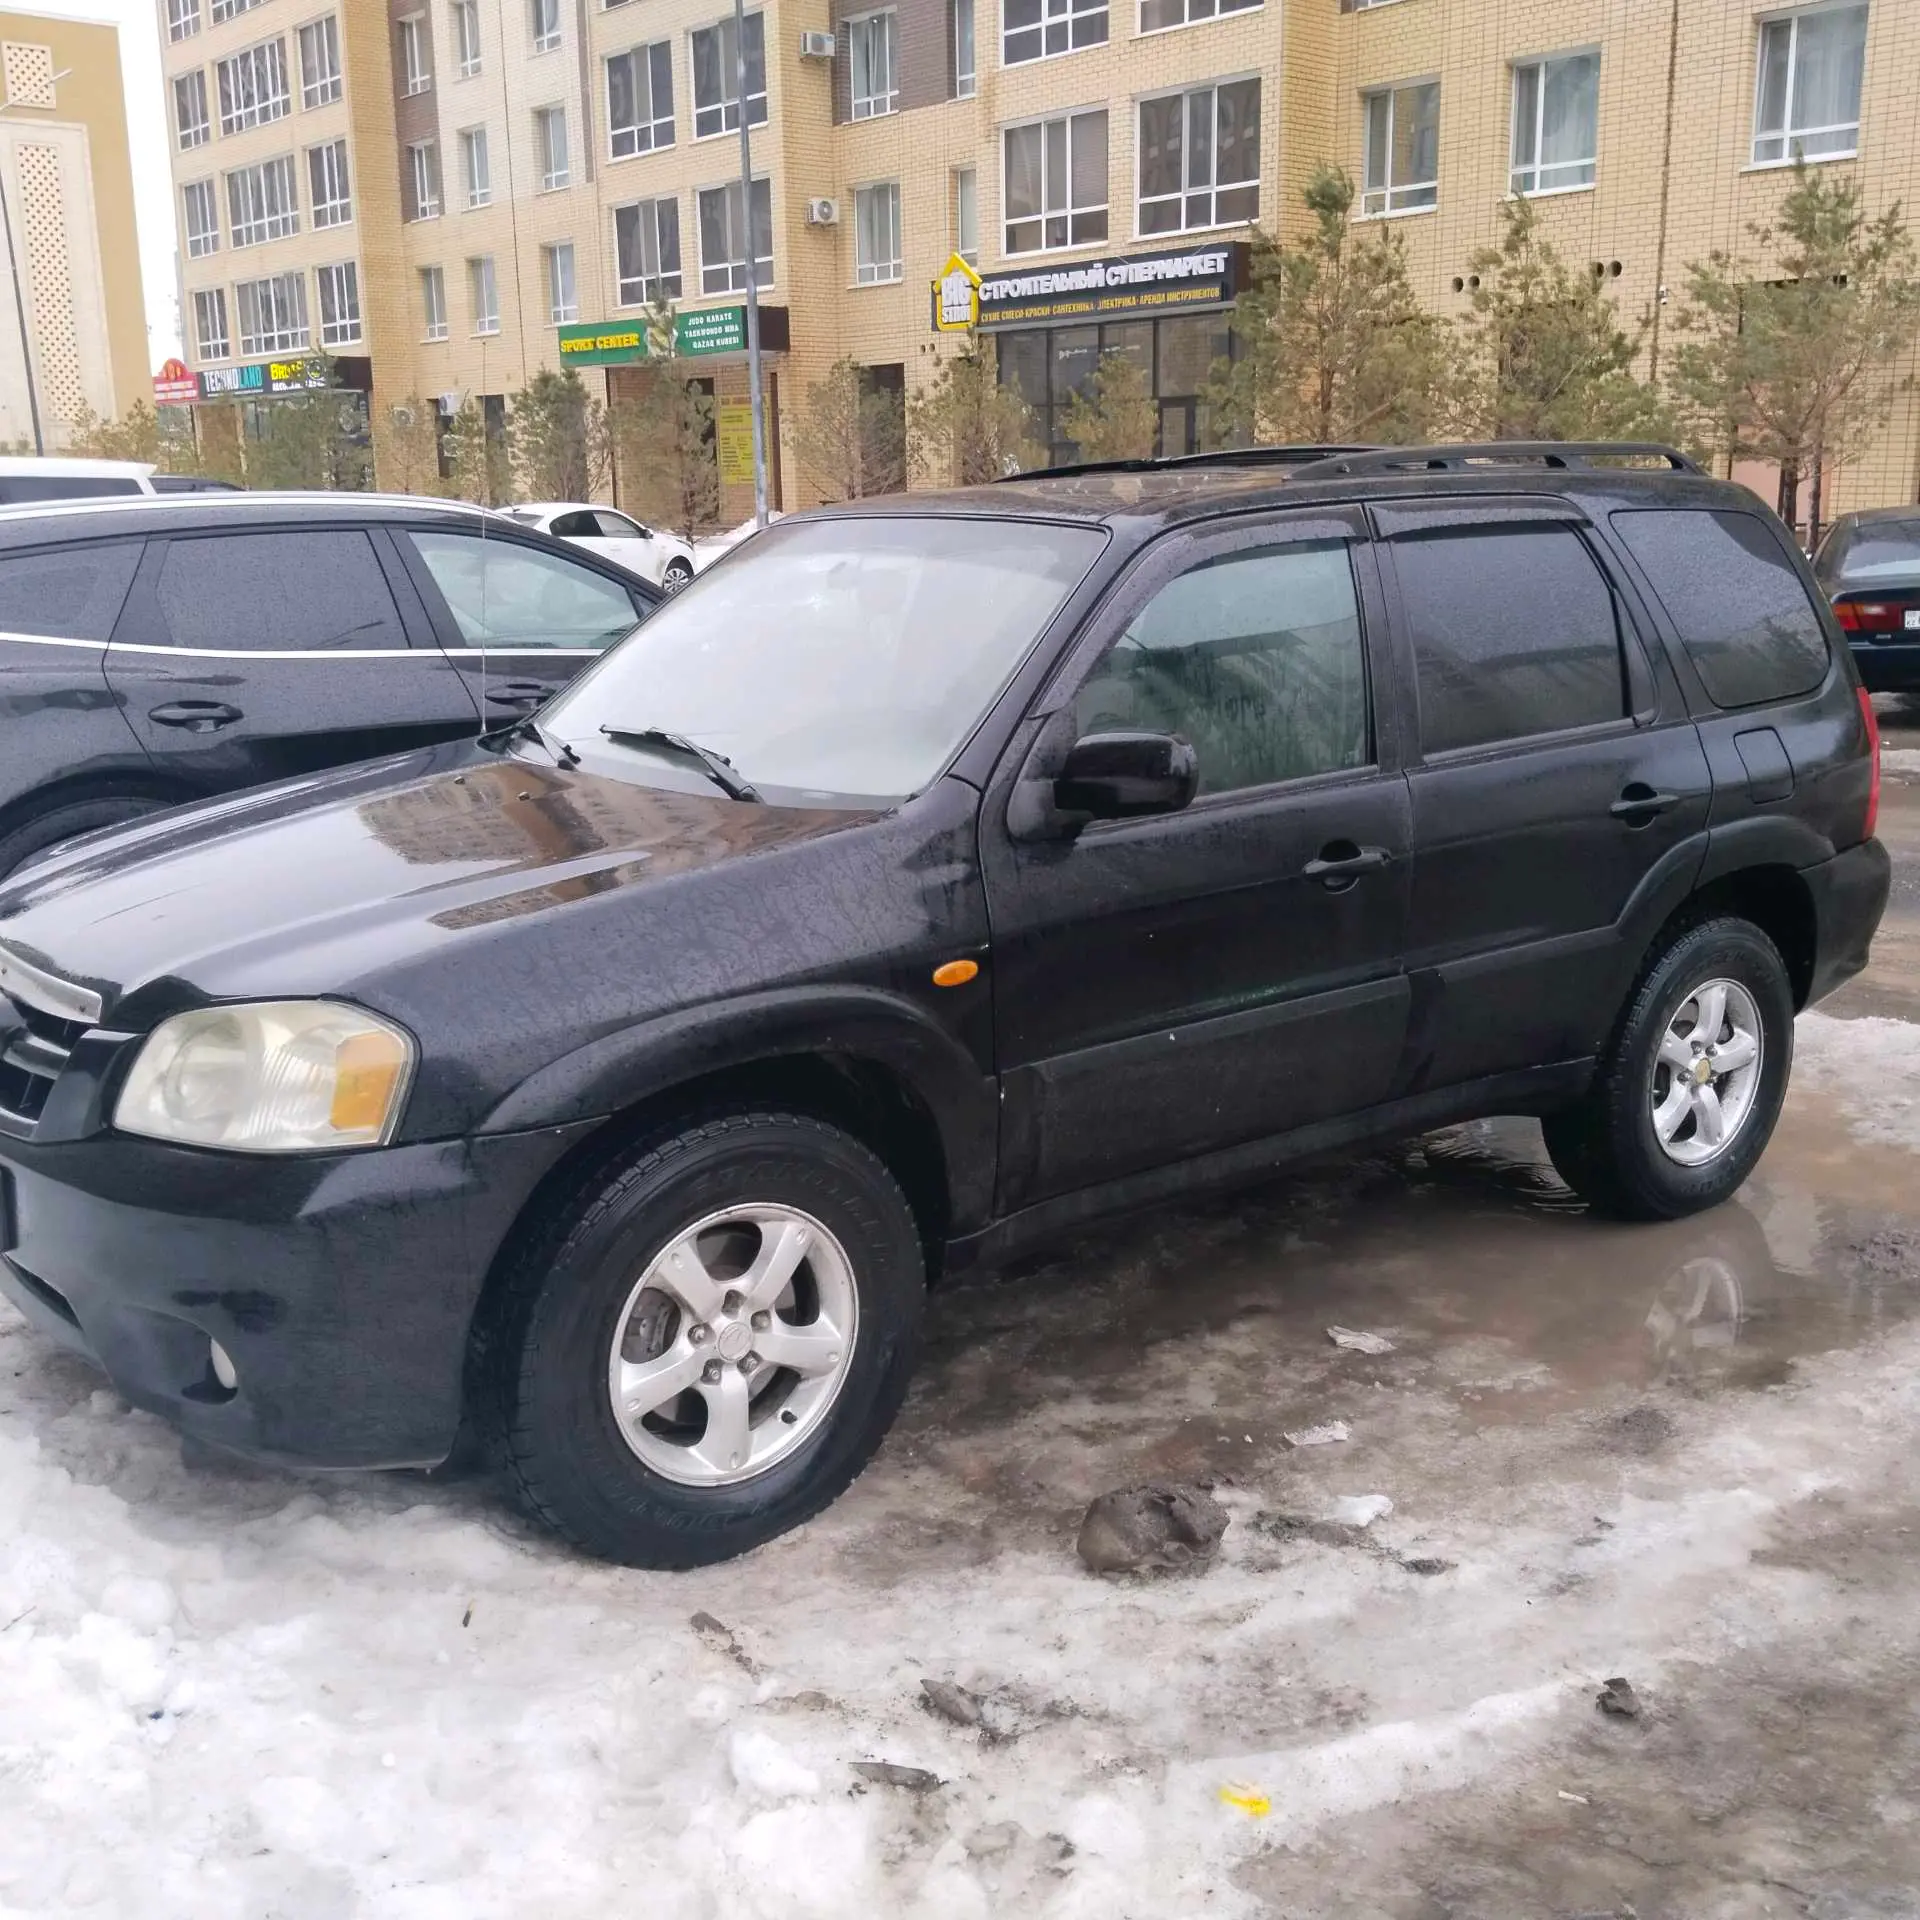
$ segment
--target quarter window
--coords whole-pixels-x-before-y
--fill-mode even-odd
[[[104,642],[109,639],[131,585],[142,549],[138,541],[96,542],[49,552],[10,554],[0,576],[0,630],[60,638]],[[39,497],[61,497],[51,492]]]
[[[1593,186],[1596,176],[1599,55],[1585,52],[1516,65],[1513,70],[1513,113],[1510,189],[1517,197]]]
[[[623,307],[679,300],[683,288],[677,200],[661,197],[618,208],[614,215],[617,269],[617,301]]]
[[[195,332],[198,356],[203,362],[217,362],[227,360],[231,350],[225,290],[216,288],[194,292]]]
[[[670,44],[662,41],[609,57],[606,66],[611,157],[621,159],[674,144],[674,104]]]
[[[850,68],[850,113],[854,120],[883,116],[895,112],[899,106],[896,55],[896,14],[889,10],[847,22]]]
[[[293,651],[323,653],[405,648],[407,642],[371,542],[364,531],[311,530],[177,539],[168,545],[154,590],[167,639],[176,646],[219,651]]]
[[[539,552],[510,540],[484,539],[462,533],[416,532],[408,535],[439,589],[467,645],[599,651],[624,636],[639,622],[634,602],[617,583],[559,556]]]
[[[342,72],[336,19],[331,15],[300,27],[298,35],[302,82],[302,106],[308,110],[340,100],[342,93]]]
[[[1403,538],[1393,544],[1394,562],[1414,644],[1423,750],[1435,753],[1620,721],[1627,712],[1620,634],[1613,594],[1579,537],[1568,528],[1538,528],[1444,533]],[[1489,583],[1525,583],[1520,591],[1490,592]]]
[[[226,175],[229,220],[233,247],[240,248],[292,235],[298,231],[299,222],[293,157],[288,155]]]
[[[695,108],[694,127],[696,139],[738,129],[740,116],[736,27],[731,17],[691,33],[691,49]],[[744,19],[748,125],[763,125],[767,118],[767,102],[763,15],[749,12]]]
[[[306,288],[303,273],[294,272],[238,284],[235,289],[239,318],[239,353],[244,356],[286,353],[307,348],[310,342]]]
[[[1260,7],[1264,0],[1140,0],[1140,32],[1147,33],[1199,22],[1230,13]]]
[[[181,150],[190,150],[207,143],[211,136],[205,70],[195,70],[173,79],[173,91],[177,144]]]
[[[188,257],[197,258],[216,252],[221,244],[217,196],[213,180],[202,180],[186,184],[182,190],[184,225]]]
[[[748,282],[748,242],[740,182],[734,181],[724,187],[700,190],[698,200],[703,294],[744,291]],[[773,247],[769,181],[762,179],[752,182],[752,270],[756,288],[773,284]]]
[[[361,339],[361,322],[356,263],[347,262],[318,268],[316,276],[319,298],[322,344],[331,347],[355,344]]]
[[[310,201],[314,228],[319,229],[347,224],[353,219],[347,141],[340,139],[308,150]]]
[[[1815,159],[1850,156],[1857,151],[1868,7],[1864,5],[1812,9],[1761,23],[1752,156],[1755,165],[1781,163],[1800,157]]]
[[[1004,251],[1009,255],[1103,242],[1108,238],[1108,115],[1101,109],[1007,129],[1004,136]]]
[[[1378,215],[1427,209],[1437,205],[1438,165],[1439,85],[1434,80],[1370,93],[1362,97],[1365,117],[1365,152],[1362,214]]]
[[[275,38],[216,63],[221,133],[227,136],[283,117],[292,110],[283,42]]]
[[[1075,695],[1078,733],[1141,731],[1178,734],[1195,746],[1201,793],[1229,792],[1361,767],[1371,763],[1367,678],[1349,548],[1338,541],[1259,549],[1206,563],[1171,582],[1135,618]]]
[[[1107,43],[1109,35],[1108,0],[1003,0],[1003,64],[1011,66]]]
[[[1139,110],[1139,183],[1138,230],[1142,235],[1171,233],[1250,221],[1259,217],[1260,82],[1251,78],[1142,101]]]
[[[900,281],[903,271],[900,211],[900,189],[897,182],[859,188],[855,195],[856,221],[856,282],[863,285]]]
[[[445,341],[449,333],[446,300],[444,268],[432,266],[420,270],[424,336],[427,341]]]

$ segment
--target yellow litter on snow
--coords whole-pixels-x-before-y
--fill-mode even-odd
[[[1227,1783],[1218,1789],[1218,1797],[1223,1804],[1233,1807],[1254,1818],[1264,1818],[1271,1813],[1271,1801],[1267,1794],[1254,1787]]]

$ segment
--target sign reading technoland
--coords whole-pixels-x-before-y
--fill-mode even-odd
[[[1154,254],[1103,258],[1050,268],[995,273],[981,277],[977,290],[979,325],[989,327],[1075,320],[1120,319],[1224,305],[1235,298],[1245,282],[1248,248],[1242,241]]]

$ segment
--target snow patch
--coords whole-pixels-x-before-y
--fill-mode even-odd
[[[1920,1025],[1883,1017],[1843,1019],[1813,1011],[1801,1014],[1796,1024],[1795,1073],[1835,1101],[1845,1111],[1853,1136],[1866,1143],[1920,1150]]]

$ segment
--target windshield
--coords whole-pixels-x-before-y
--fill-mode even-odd
[[[1832,563],[1833,575],[1839,582],[1855,583],[1920,577],[1920,520],[1861,524],[1854,528],[1842,551]]]
[[[1024,521],[899,516],[782,523],[666,603],[639,631],[542,713],[543,726],[581,751],[605,746],[601,730],[665,729],[727,758],[743,779],[773,799],[892,801],[924,789],[963,742],[1103,547],[1102,531]]]

